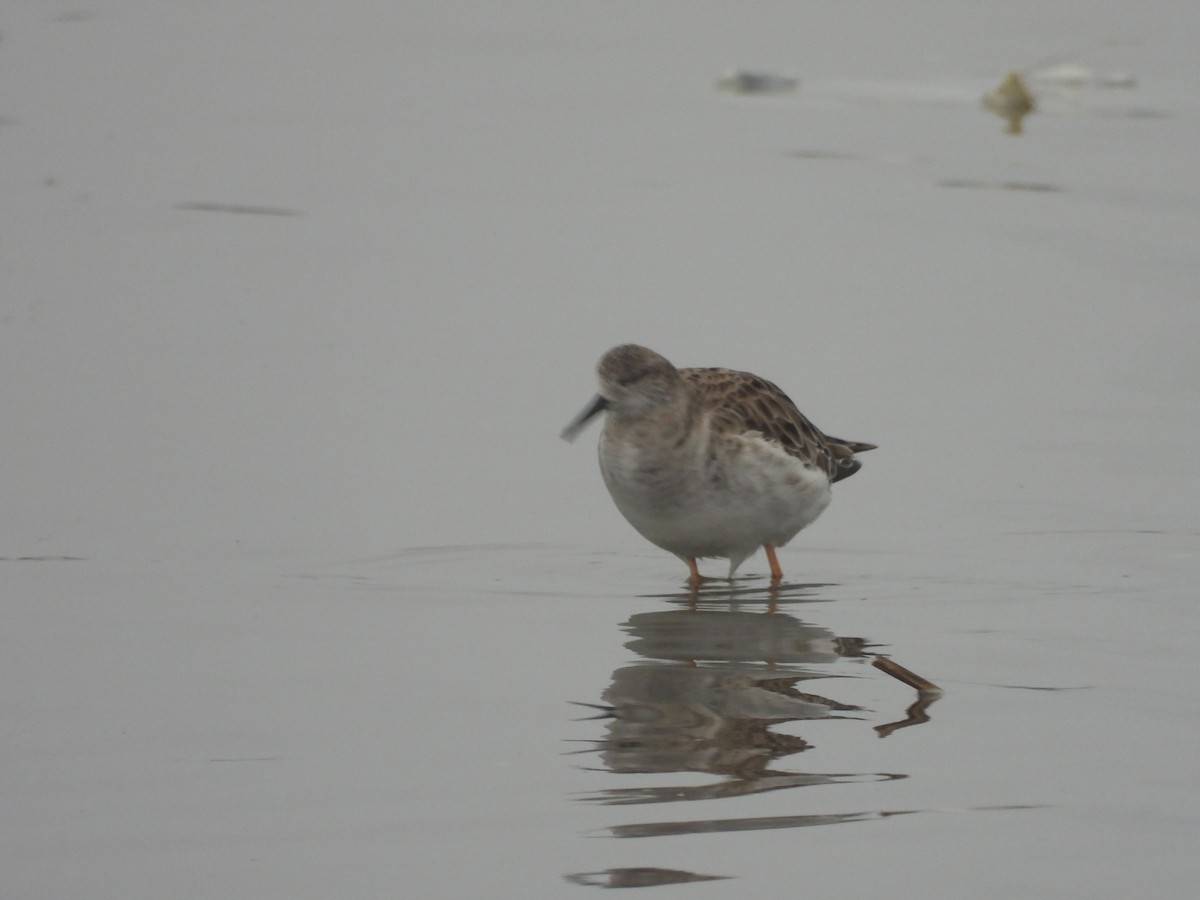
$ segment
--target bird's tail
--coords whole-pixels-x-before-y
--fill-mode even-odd
[[[853,457],[855,453],[876,449],[878,445],[862,442],[850,441],[826,435],[826,441],[837,465],[831,481],[836,482],[852,475],[861,467],[861,463]]]

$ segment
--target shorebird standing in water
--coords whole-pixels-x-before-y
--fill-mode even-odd
[[[765,550],[774,584],[783,578],[776,551],[821,514],[831,501],[831,484],[855,473],[862,465],[853,455],[876,446],[827,436],[811,423],[779,387],[753,374],[721,368],[677,368],[661,355],[632,343],[611,349],[598,363],[600,393],[561,433],[571,441],[595,414],[607,413],[598,451],[604,481],[619,511],[645,539],[681,558],[688,565],[690,585],[699,586],[698,558],[729,558],[729,578],[760,545]]]

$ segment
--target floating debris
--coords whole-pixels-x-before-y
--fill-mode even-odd
[[[1007,133],[1016,135],[1022,133],[1022,120],[1035,109],[1035,99],[1018,73],[1012,70],[997,87],[985,94],[982,99],[983,106],[1008,121]]]
[[[740,94],[776,94],[793,92],[799,88],[799,79],[788,75],[766,72],[755,72],[746,70],[730,69],[721,75],[717,82],[718,89]]]

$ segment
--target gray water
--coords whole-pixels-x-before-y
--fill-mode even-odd
[[[1113,4],[1017,3],[986,10],[954,4],[467,4],[365,9],[277,2],[177,5],[117,0],[104,5],[14,5],[0,42],[0,191],[8,218],[0,267],[0,406],[4,411],[0,713],[7,725],[0,824],[0,892],[6,897],[530,897],[649,885],[663,896],[1116,897],[1191,897],[1196,876],[1198,487],[1198,87],[1193,3]],[[771,591],[761,555],[691,597],[681,562],[642,542],[613,509],[596,469],[591,432],[569,446],[556,434],[594,390],[595,359],[624,340],[649,345],[679,364],[746,368],[782,385],[822,429],[879,444],[823,517],[781,553],[786,583]],[[1040,103],[1016,136],[978,100],[1012,69],[1025,74]],[[730,66],[799,78],[797,90],[756,95],[717,88]],[[944,688],[933,703],[870,664],[888,656]]]

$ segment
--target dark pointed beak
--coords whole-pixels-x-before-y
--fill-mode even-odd
[[[610,402],[602,396],[597,395],[581,413],[566,426],[561,433],[562,440],[573,441],[591,419],[608,408]]]

